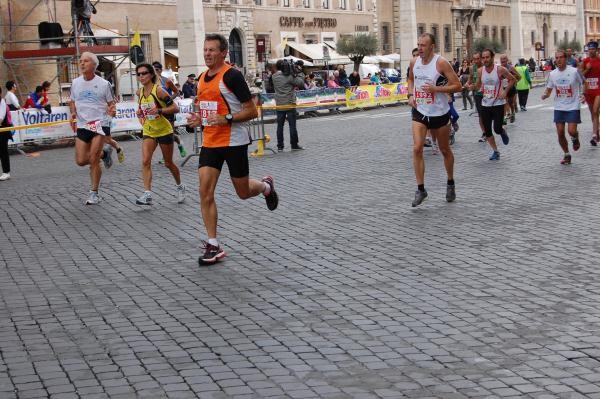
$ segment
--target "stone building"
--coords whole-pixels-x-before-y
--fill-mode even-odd
[[[221,33],[230,39],[230,59],[249,74],[264,69],[266,60],[283,56],[283,43],[294,44],[327,43],[334,47],[340,36],[361,33],[375,32],[376,23],[375,0],[193,0],[189,5],[196,12],[203,13],[204,33]],[[158,60],[167,68],[178,71],[181,47],[178,26],[178,0],[103,0],[97,4],[98,13],[92,16],[92,29],[102,44],[128,46],[127,32],[138,31],[141,35],[142,47],[148,61]],[[38,24],[51,18],[53,22],[59,22],[66,34],[72,23],[70,12],[70,0],[18,1],[0,0],[0,39],[2,43],[2,51],[15,50],[39,49]],[[43,60],[38,59],[33,62],[28,57],[0,63],[0,81],[4,83],[8,79],[17,79],[21,84],[21,98],[44,80],[52,81],[52,94],[59,94],[61,84],[65,85],[78,75],[77,69],[73,63],[74,57],[69,60],[61,59],[68,67],[57,65],[57,57],[50,56]],[[115,76],[129,68],[129,61],[107,56],[103,58],[116,69]],[[196,38],[200,59],[202,42]]]
[[[414,0],[378,0],[377,5],[377,18],[381,47],[384,52],[393,51],[401,54],[403,68],[410,58],[410,51],[415,47],[418,34],[426,31],[436,35],[438,51],[448,59],[456,58],[461,59],[470,55],[473,41],[481,37],[493,38],[501,42],[512,59],[523,57],[545,58],[551,56],[559,43],[563,38],[584,40],[583,22],[576,6],[581,0]],[[406,15],[412,13],[413,21]],[[593,3],[599,0],[586,0]],[[600,31],[600,17],[598,27]]]
[[[600,0],[585,0],[584,7],[585,18],[586,34],[586,42],[593,40],[600,41]]]

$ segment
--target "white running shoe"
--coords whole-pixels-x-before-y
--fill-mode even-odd
[[[100,199],[100,198],[97,191],[90,191],[89,196],[86,202],[86,205],[94,205],[99,203]]]
[[[146,191],[136,200],[136,204],[141,205],[152,205],[152,193],[147,191]]]
[[[186,197],[186,186],[182,183],[178,186],[177,187],[177,201],[178,203],[182,203],[185,201]]]
[[[0,181],[4,181],[10,179],[10,173],[2,173],[0,176]]]
[[[433,155],[437,155],[439,152],[437,142],[432,142],[432,153]]]

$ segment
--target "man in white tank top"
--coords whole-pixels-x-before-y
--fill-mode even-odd
[[[475,90],[480,90],[483,94],[481,113],[480,115],[487,141],[493,151],[490,160],[500,160],[500,155],[492,131],[492,125],[495,133],[501,136],[504,145],[509,144],[509,138],[503,126],[504,112],[504,107],[506,103],[507,94],[516,82],[515,77],[505,68],[494,63],[494,52],[490,49],[484,49],[482,53],[483,66],[478,71],[478,77],[475,86]],[[506,79],[508,83],[503,88],[502,79]]]
[[[428,129],[437,138],[439,149],[444,159],[444,164],[447,174],[447,183],[446,198],[447,202],[452,202],[456,198],[453,174],[454,159],[449,140],[450,131],[449,94],[461,91],[461,85],[457,75],[448,61],[435,53],[435,37],[428,33],[423,33],[418,40],[419,57],[411,59],[408,81],[408,102],[412,108],[413,156],[413,163],[417,185],[417,190],[412,204],[413,208],[419,205],[427,198],[427,192],[424,187],[425,162],[423,156],[423,149]]]
[[[576,151],[580,148],[580,143],[577,129],[577,125],[581,123],[580,110],[581,103],[585,101],[585,93],[587,88],[587,84],[582,74],[575,68],[567,64],[567,53],[563,50],[556,50],[555,57],[557,68],[550,73],[547,80],[546,88],[541,98],[544,100],[550,96],[553,90],[555,91],[554,104],[554,120],[557,132],[559,144],[564,152],[564,156],[560,163],[564,165],[571,165],[571,156],[569,152],[568,142],[565,136],[565,125],[568,125],[568,132],[571,137],[573,150]]]

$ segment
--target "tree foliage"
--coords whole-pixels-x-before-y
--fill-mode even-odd
[[[578,52],[582,50],[582,46],[578,40],[574,39],[570,40],[566,39],[562,39],[557,45],[557,49],[564,50],[568,50],[566,49],[570,48],[574,51]]]
[[[360,34],[352,36],[343,36],[337,43],[336,50],[339,54],[346,55],[353,61],[355,71],[359,71],[359,66],[366,55],[367,56],[374,55],[378,48],[378,42],[376,34],[371,33],[369,34]]]
[[[487,48],[492,49],[496,53],[502,53],[506,48],[497,40],[483,37],[476,39],[473,43],[473,50],[479,52],[480,52]]]

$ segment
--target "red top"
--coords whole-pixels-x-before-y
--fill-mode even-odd
[[[583,68],[584,70],[588,68],[588,64],[592,66],[585,75],[588,86],[587,94],[600,95],[600,57],[596,57],[592,58],[588,57],[583,60]]]

